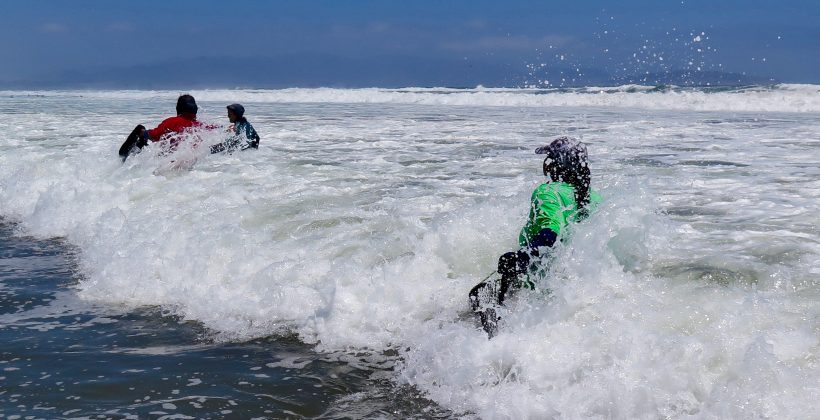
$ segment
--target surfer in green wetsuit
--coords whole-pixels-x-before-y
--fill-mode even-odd
[[[225,151],[244,150],[251,148],[258,149],[260,137],[250,123],[244,116],[245,108],[240,104],[231,104],[226,107],[229,120],[231,124],[229,129],[230,137],[223,142],[210,147],[211,153],[217,153]]]
[[[551,142],[548,146],[538,148],[534,153],[546,155],[543,165],[543,170],[549,181],[538,186],[533,193],[528,219],[519,235],[520,250],[506,253],[499,258],[497,271],[500,277],[496,285],[485,282],[480,283],[471,290],[469,295],[472,308],[479,316],[485,330],[491,337],[495,334],[498,319],[494,309],[486,304],[503,304],[506,296],[513,289],[535,287],[528,275],[535,269],[536,259],[542,256],[558,241],[564,238],[568,224],[580,221],[587,217],[590,208],[600,201],[599,195],[590,189],[590,172],[586,147],[582,142],[566,137],[560,137]],[[486,293],[491,288],[494,293]]]

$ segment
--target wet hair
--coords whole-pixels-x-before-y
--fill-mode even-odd
[[[184,94],[179,96],[176,107],[176,111],[178,115],[185,113],[189,113],[196,114],[198,110],[198,107],[193,96],[188,94]]]
[[[559,137],[546,146],[536,149],[536,153],[547,155],[543,164],[543,173],[554,182],[564,182],[574,186],[576,203],[581,214],[586,214],[586,207],[589,203],[591,174],[588,164],[588,158],[586,146],[581,141],[568,137]]]

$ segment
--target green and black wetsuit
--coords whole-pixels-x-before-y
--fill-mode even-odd
[[[533,191],[531,199],[531,206],[527,222],[521,230],[519,237],[519,245],[523,248],[537,248],[543,246],[552,246],[556,239],[560,238],[567,225],[580,220],[583,213],[579,211],[575,195],[575,189],[572,185],[562,182],[548,182],[540,185]],[[595,192],[591,190],[589,206],[593,207],[600,202],[600,196]],[[552,233],[544,233],[545,229]]]
[[[211,153],[218,153],[224,151],[245,150],[251,148],[257,149],[259,144],[260,137],[259,136],[251,124],[244,117],[240,117],[234,125],[231,135],[228,139],[221,143],[211,146]]]
[[[533,288],[533,284],[529,277],[531,256],[539,256],[544,247],[552,247],[556,241],[563,239],[566,235],[566,227],[572,223],[580,221],[588,212],[578,208],[575,195],[575,189],[572,185],[562,182],[549,182],[540,185],[532,192],[531,205],[528,219],[519,235],[519,244],[522,248],[517,251],[506,253],[499,258],[498,271],[502,278],[502,283],[499,298],[499,303],[503,303],[504,296],[510,286]],[[588,208],[594,208],[601,200],[600,196],[594,191],[590,191]]]

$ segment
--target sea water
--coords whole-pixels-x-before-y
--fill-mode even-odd
[[[195,91],[202,121],[226,126],[225,105],[239,101],[262,138],[259,150],[213,155],[189,142],[170,155],[154,144],[122,163],[116,154],[120,143],[138,122],[151,127],[172,113],[178,91],[0,91],[0,389],[0,416],[11,418],[98,417],[251,417],[708,418],[819,418],[820,391],[820,86],[781,85],[732,89],[684,89],[635,86],[553,90],[463,89],[316,89]],[[539,290],[519,292],[503,309],[499,334],[490,341],[469,313],[466,296],[471,287],[494,270],[499,254],[515,249],[533,188],[544,181],[541,158],[532,151],[560,135],[572,135],[588,144],[594,187],[604,202],[554,250]],[[217,131],[199,135],[205,146],[222,140]]]

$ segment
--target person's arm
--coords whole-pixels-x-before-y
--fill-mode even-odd
[[[248,146],[252,148],[258,148],[260,138],[256,131],[250,123],[247,123],[246,135],[248,142]]]
[[[141,149],[147,145],[149,139],[147,131],[144,126],[140,125],[139,124],[140,130],[138,134],[138,138],[136,144],[137,147]]]
[[[561,203],[559,198],[549,189],[548,184],[543,184],[534,190],[531,199],[531,207],[526,225],[523,227],[519,236],[519,245],[523,247],[534,248],[542,246],[552,246],[560,233],[560,220],[557,215],[561,208]]]
[[[539,230],[535,235],[531,236],[528,244],[530,248],[551,247],[554,245],[557,240],[558,236],[556,232],[549,228],[544,228]]]
[[[561,231],[561,213],[563,209],[563,204],[557,194],[547,186],[537,188],[533,194],[532,201],[531,223],[535,228],[530,232],[535,235],[543,229],[548,228],[557,233]]]
[[[170,122],[171,118],[167,118],[160,123],[156,128],[152,129],[147,129],[144,136],[146,139],[154,142],[158,142],[163,135],[169,132],[173,131],[170,126]]]

